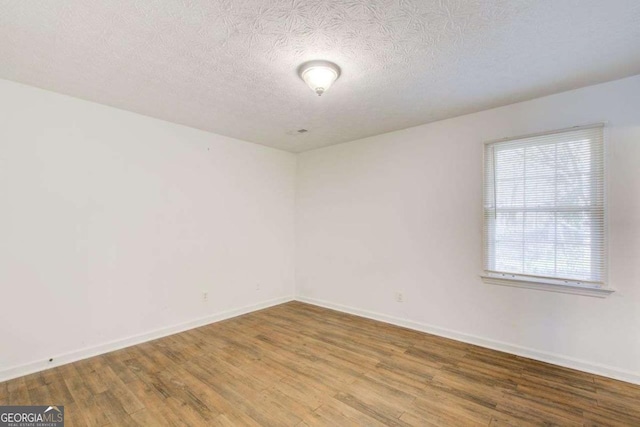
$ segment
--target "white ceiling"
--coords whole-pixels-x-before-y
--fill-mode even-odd
[[[570,89],[640,73],[640,0],[127,0],[1,0],[0,5],[0,77],[233,137],[296,152],[356,139]],[[325,96],[317,97],[298,77],[295,70],[304,60],[329,59],[342,66],[342,76]],[[310,130],[304,134],[294,132],[301,127]]]

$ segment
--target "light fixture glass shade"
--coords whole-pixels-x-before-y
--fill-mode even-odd
[[[310,88],[320,96],[331,86],[340,75],[340,68],[335,64],[328,61],[311,61],[301,65],[299,69],[299,75],[307,84]]]

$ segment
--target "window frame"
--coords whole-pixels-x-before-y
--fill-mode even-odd
[[[607,154],[608,128],[604,122],[572,127],[488,141],[483,143],[482,170],[483,175],[482,182],[482,221],[483,225],[482,232],[482,272],[481,277],[484,283],[490,284],[572,294],[600,297],[605,297],[616,291],[608,285],[608,209],[608,179],[607,168],[608,158]],[[495,245],[495,239],[489,240],[488,223],[485,213],[486,209],[487,191],[486,181],[488,176],[487,167],[493,167],[492,176],[495,176],[495,165],[492,158],[490,166],[487,157],[487,145],[493,145],[522,139],[552,135],[592,128],[602,128],[603,169],[602,173],[603,185],[603,240],[603,246],[604,268],[602,285],[591,282],[550,277],[546,278],[525,274],[491,271],[486,269],[487,251]],[[496,191],[495,184],[491,190]]]

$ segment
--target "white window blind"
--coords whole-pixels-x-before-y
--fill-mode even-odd
[[[603,125],[595,125],[485,144],[484,209],[484,275],[552,284],[575,286],[604,287],[606,274],[606,247]]]

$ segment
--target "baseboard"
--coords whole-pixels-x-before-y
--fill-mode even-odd
[[[176,325],[158,329],[145,333],[74,351],[60,355],[54,356],[52,363],[47,360],[36,361],[6,369],[0,370],[0,382],[30,374],[95,356],[139,344],[185,331],[252,312],[287,302],[292,301],[294,297],[280,297],[255,304],[217,313]]]
[[[343,305],[297,295],[295,298],[291,297],[276,298],[252,305],[217,313],[187,322],[122,339],[56,356],[51,363],[47,360],[33,362],[0,370],[0,382],[92,357],[181,332],[287,302],[295,300],[391,324],[471,344],[586,372],[640,385],[640,374],[634,373],[609,366],[590,362],[561,355],[519,346],[422,323]]]
[[[585,372],[640,385],[640,374],[600,364],[594,363],[557,354],[537,350],[490,339],[464,333],[396,317],[321,300],[297,295],[295,299],[298,301],[331,309],[362,317],[387,323],[475,345],[524,357]]]

